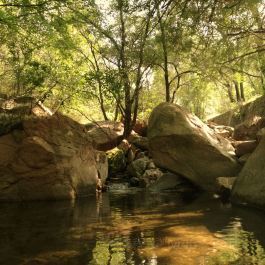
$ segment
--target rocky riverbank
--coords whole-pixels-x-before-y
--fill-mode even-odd
[[[123,124],[118,122],[99,122],[87,125],[82,125],[59,113],[52,115],[39,106],[34,106],[31,110],[31,114],[1,130],[0,143],[0,191],[0,200],[5,201],[34,200],[47,200],[70,199],[95,193],[97,183],[100,178],[103,185],[118,184],[123,184],[127,187],[136,187],[159,191],[170,190],[176,192],[189,192],[194,193],[199,190],[204,190],[212,192],[227,192],[232,189],[232,200],[241,203],[249,203],[256,206],[264,207],[265,199],[263,191],[265,187],[264,154],[265,147],[264,136],[265,118],[260,116],[254,116],[233,127],[218,124],[212,120],[205,124],[198,118],[176,104],[162,103],[154,109],[147,123],[139,122],[135,125],[135,130],[128,139],[122,139],[123,131]]]

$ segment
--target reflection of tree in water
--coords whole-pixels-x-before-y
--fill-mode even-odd
[[[89,265],[119,265],[123,264],[134,265],[142,264],[149,265],[154,265],[158,264],[157,259],[155,255],[148,257],[142,256],[141,249],[146,248],[151,248],[155,246],[154,232],[150,230],[151,231],[142,231],[137,227],[132,227],[131,232],[127,235],[116,234],[108,237],[102,233],[97,233],[96,244],[93,250],[91,261],[90,260]]]
[[[226,236],[223,238],[237,250],[234,254],[230,253],[220,253],[220,255],[211,260],[210,264],[215,264],[222,265],[220,264],[231,265],[265,265],[265,251],[258,240],[256,239],[254,234],[250,232],[244,230],[242,226],[241,219],[239,218],[234,218],[230,223],[227,229],[224,230]]]
[[[139,252],[140,250],[144,245],[144,240],[143,235],[139,227],[133,227],[131,233],[130,231],[129,240],[129,245],[130,243],[128,250],[130,256],[130,260],[132,260],[137,264],[141,264],[142,259]]]

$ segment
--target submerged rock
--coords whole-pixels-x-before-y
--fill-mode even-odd
[[[195,116],[187,112],[178,105],[166,103],[163,103],[154,109],[150,117],[148,130],[149,146],[150,153],[156,165],[183,176],[190,180],[190,181],[206,190],[215,190],[216,177],[235,176],[239,171],[241,167],[234,155],[234,149],[230,142],[217,134]]]
[[[83,126],[69,118],[59,114],[44,118],[39,118],[22,121],[21,128],[0,137],[0,200],[4,201],[19,200],[47,200],[72,199],[78,196],[86,196],[95,192],[98,175],[100,175],[103,184],[107,176],[108,165],[105,153],[101,152],[95,151],[91,143],[91,139],[87,137]]]

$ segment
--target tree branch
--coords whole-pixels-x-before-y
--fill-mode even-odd
[[[221,64],[231,63],[232,62],[243,58],[257,53],[264,52],[265,50],[265,46],[264,48],[260,48],[255,50],[241,55],[228,60],[224,62],[220,63]],[[263,44],[261,47],[264,46]]]

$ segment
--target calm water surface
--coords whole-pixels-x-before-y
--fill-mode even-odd
[[[7,265],[58,265],[120,265],[124,264],[135,265],[139,264],[158,265],[186,265],[221,264],[226,265],[237,264],[265,264],[265,214],[258,211],[223,204],[219,201],[205,196],[201,196],[192,201],[175,194],[152,194],[141,191],[130,194],[106,193],[97,198],[92,197],[74,202],[56,202],[12,204],[0,204],[0,264]]]

